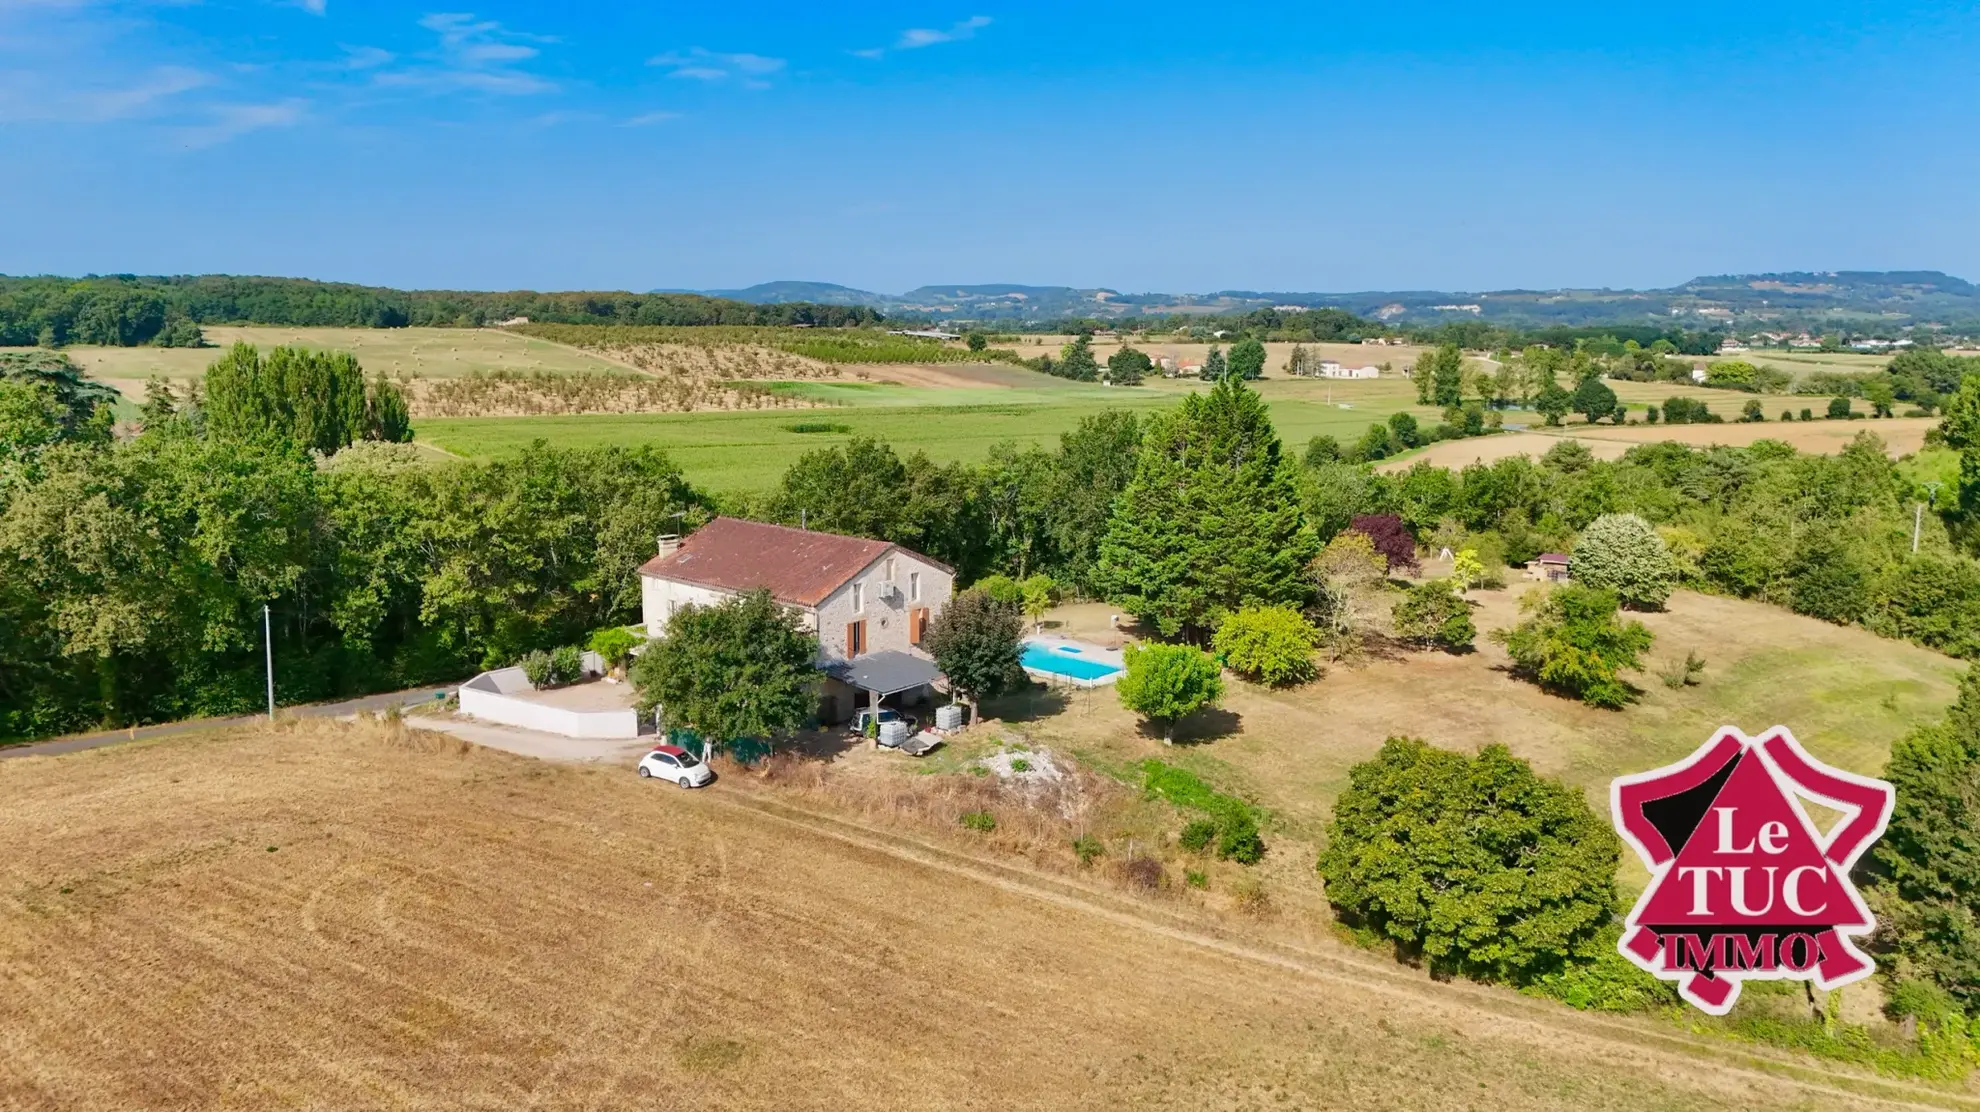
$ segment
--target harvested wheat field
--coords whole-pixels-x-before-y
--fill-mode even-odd
[[[1860,1079],[1694,1043],[1668,1029],[1604,1020],[1503,993],[1426,983],[1384,962],[1229,940],[1193,925],[1186,910],[775,811],[759,790],[724,782],[698,794],[656,788],[619,769],[553,766],[386,726],[309,722],[5,762],[0,779],[0,1107],[11,1109],[1079,1108],[1084,1107],[1502,1109],[1860,1108],[1884,1098],[1958,1104],[1949,1093]]]
[[[1861,432],[1871,432],[1883,439],[1891,456],[1909,455],[1922,449],[1926,432],[1938,424],[1936,418],[1897,418],[1880,420],[1700,424],[1668,426],[1566,426],[1555,432],[1528,431],[1437,443],[1419,452],[1377,465],[1380,470],[1403,470],[1422,460],[1441,467],[1460,467],[1477,462],[1489,463],[1515,455],[1538,457],[1564,438],[1584,443],[1598,459],[1617,459],[1635,445],[1667,441],[1696,446],[1718,445],[1744,447],[1764,438],[1785,442],[1804,452],[1837,453]]]

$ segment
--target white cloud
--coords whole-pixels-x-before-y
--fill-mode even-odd
[[[648,65],[667,69],[671,77],[708,82],[716,82],[735,79],[748,88],[768,88],[767,78],[784,69],[787,63],[784,59],[744,52],[726,53],[696,47],[686,52],[668,52],[648,59]]]
[[[977,15],[954,24],[945,30],[922,28],[912,28],[902,32],[891,49],[897,50],[910,50],[973,38],[976,32],[992,23],[992,17]],[[854,56],[871,60],[882,59],[888,52],[888,48],[871,48],[849,51]]]
[[[390,63],[396,59],[394,54],[381,48],[369,46],[354,47],[346,45],[342,48],[347,52],[343,63],[346,69],[359,70],[376,68]]]
[[[472,13],[438,12],[421,17],[419,25],[438,36],[437,49],[427,56],[430,63],[377,74],[377,85],[443,91],[465,91],[504,95],[528,95],[556,91],[556,83],[522,68],[520,64],[540,56],[540,49],[527,43],[555,42],[553,38],[509,30],[497,21],[477,19]],[[392,56],[374,48],[364,48],[363,52],[351,51],[350,65],[355,69],[384,65]]]
[[[166,108],[181,94],[212,84],[210,75],[185,67],[164,66],[153,69],[144,79],[130,85],[84,88],[52,93],[53,82],[49,75],[20,71],[8,76],[12,79],[0,84],[0,120],[78,123],[101,123],[147,115]]]
[[[217,105],[210,110],[208,123],[175,129],[173,134],[182,146],[196,149],[214,146],[253,131],[276,127],[292,126],[303,118],[308,102],[298,99],[290,99],[278,103]]]
[[[661,110],[644,113],[630,118],[624,121],[621,126],[630,127],[642,127],[664,122],[679,118],[679,112]]]
[[[971,39],[977,30],[990,25],[992,21],[990,17],[977,15],[957,23],[946,30],[920,29],[911,29],[904,31],[895,45],[895,49],[915,49],[950,42]]]
[[[298,6],[311,14],[322,16],[327,13],[327,0],[296,0]]]

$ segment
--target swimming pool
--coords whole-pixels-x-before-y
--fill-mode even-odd
[[[1088,683],[1113,680],[1123,671],[1121,667],[1100,658],[1101,648],[1054,642],[1027,641],[1022,645],[1021,664],[1027,671],[1042,672]]]

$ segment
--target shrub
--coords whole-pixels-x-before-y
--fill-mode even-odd
[[[1009,767],[1013,773],[1021,773],[1030,771],[1031,765],[1028,759],[1019,757],[1020,758],[1013,758],[1009,763]]]
[[[1256,917],[1263,917],[1271,912],[1271,902],[1262,881],[1254,876],[1245,876],[1236,881],[1230,888],[1234,907],[1242,913]]]
[[[1849,419],[1852,415],[1851,402],[1849,398],[1840,396],[1831,399],[1827,407],[1826,416],[1830,419]]]
[[[993,832],[997,825],[995,818],[990,812],[980,810],[965,813],[960,818],[961,825],[970,830],[981,833]]]
[[[1742,410],[1742,414],[1740,419],[1742,423],[1760,423],[1766,420],[1761,402],[1755,399],[1746,402]]]
[[[574,645],[558,646],[550,652],[551,679],[553,684],[561,685],[576,682],[582,678],[584,673],[582,650]]]
[[[996,574],[977,580],[972,589],[980,591],[996,602],[1014,607],[1022,607],[1024,596],[1023,587],[1008,575]]]
[[[1100,840],[1090,834],[1081,834],[1072,841],[1071,848],[1082,865],[1089,865],[1096,859],[1105,854],[1105,849]]]
[[[1186,887],[1194,889],[1207,889],[1208,885],[1207,873],[1199,870],[1185,870],[1184,877]]]
[[[1347,925],[1369,928],[1429,962],[1431,969],[1523,984],[1598,955],[1602,940],[1609,937],[1618,901],[1614,879],[1620,852],[1619,839],[1576,790],[1538,775],[1501,745],[1490,745],[1474,756],[1437,749],[1416,738],[1390,737],[1377,756],[1350,769],[1350,785],[1337,801],[1318,866],[1330,900]]]
[[[1267,686],[1278,687],[1312,680],[1317,671],[1312,656],[1320,641],[1319,633],[1298,611],[1288,607],[1247,607],[1226,618],[1213,637],[1213,649],[1229,668]]]
[[[526,678],[533,687],[541,688],[552,686],[553,667],[550,654],[542,650],[534,650],[524,656],[519,662]]]
[[[1799,411],[1799,420],[1804,422],[1813,420],[1812,409],[1805,407]]]
[[[1418,565],[1414,538],[1398,514],[1362,514],[1352,518],[1349,528],[1368,537],[1376,552],[1383,557],[1390,573],[1403,568],[1415,569]]]
[[[1521,609],[1532,616],[1510,630],[1494,630],[1491,638],[1507,647],[1517,672],[1551,691],[1578,699],[1590,706],[1617,710],[1635,698],[1637,692],[1619,677],[1620,671],[1641,669],[1641,658],[1653,642],[1653,634],[1639,622],[1618,620],[1619,603],[1613,593],[1571,583],[1538,597],[1529,594]]]
[[[1613,592],[1623,604],[1635,609],[1661,609],[1674,589],[1678,571],[1665,542],[1648,522],[1636,514],[1605,514],[1595,519],[1582,534],[1571,553],[1573,579],[1586,586]]]
[[[1705,668],[1705,661],[1697,655],[1695,651],[1688,651],[1687,656],[1682,662],[1676,662],[1658,674],[1667,688],[1675,690],[1698,684],[1698,677]]]
[[[1476,628],[1471,618],[1469,606],[1453,589],[1450,581],[1439,579],[1412,586],[1395,605],[1392,612],[1397,636],[1425,647],[1438,647],[1452,653],[1472,648],[1476,635]]]
[[[1219,858],[1234,861],[1243,865],[1254,865],[1263,858],[1265,846],[1257,827],[1256,820],[1249,807],[1236,807],[1228,810],[1220,817],[1217,836],[1217,854]]]
[[[1535,978],[1528,991],[1554,998],[1576,1009],[1616,1013],[1638,1012],[1679,1003],[1675,985],[1655,978],[1621,956],[1615,945],[1621,927],[1612,925],[1590,949],[1587,957]]]
[[[1222,696],[1222,677],[1216,661],[1202,651],[1189,646],[1153,643],[1129,646],[1124,655],[1126,671],[1115,684],[1122,706],[1159,725],[1165,742],[1172,742],[1175,722],[1201,708],[1216,703]]]
[[[601,658],[608,669],[621,666],[629,661],[633,650],[642,643],[642,637],[625,628],[614,626],[600,629],[591,634],[587,647]]]
[[[810,421],[789,424],[784,427],[787,431],[799,434],[811,434],[828,433],[847,434],[851,432],[851,426],[840,422]]]
[[[1150,856],[1134,856],[1120,863],[1121,876],[1132,886],[1143,891],[1153,891],[1162,887],[1166,877],[1165,871],[1160,861]]]
[[[1781,413],[1779,420],[1783,422],[1791,422],[1795,420],[1794,413],[1790,410],[1784,409]]]
[[[1250,804],[1233,796],[1217,792],[1193,773],[1155,760],[1143,761],[1144,789],[1149,796],[1164,799],[1176,805],[1204,812],[1210,819],[1193,821],[1184,828],[1182,844],[1194,853],[1210,846],[1213,835],[1219,857],[1250,865],[1262,858],[1266,848],[1258,830],[1256,812]]]

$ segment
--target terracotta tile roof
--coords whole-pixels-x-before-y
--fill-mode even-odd
[[[948,572],[947,566],[891,543],[719,516],[683,540],[676,552],[654,557],[639,568],[641,575],[732,591],[768,588],[780,602],[813,608],[887,552],[897,550]]]

